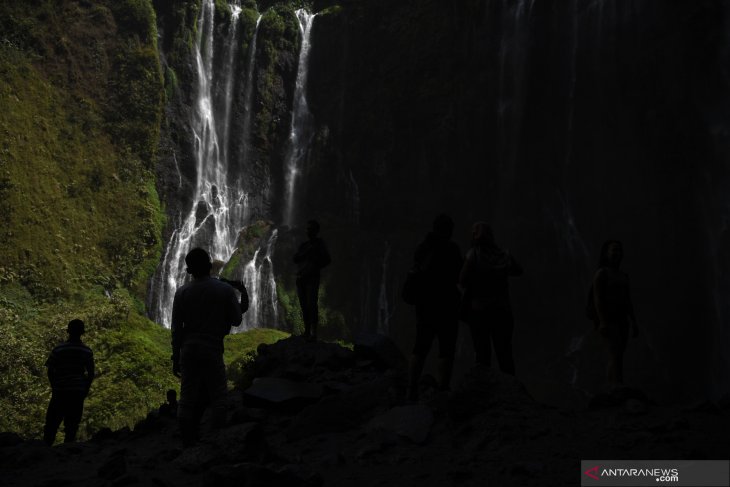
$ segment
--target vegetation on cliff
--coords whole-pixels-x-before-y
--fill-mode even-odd
[[[174,382],[169,372],[168,334],[144,317],[143,301],[147,279],[160,257],[163,217],[153,175],[163,103],[163,87],[156,42],[157,34],[154,11],[148,0],[97,3],[40,1],[29,4],[4,1],[0,11],[3,35],[0,44],[0,120],[3,223],[3,245],[0,249],[0,328],[4,337],[0,359],[0,405],[5,414],[0,421],[0,430],[15,430],[34,437],[39,433],[49,392],[43,364],[50,349],[65,337],[65,323],[77,316],[87,322],[86,342],[95,350],[99,376],[87,401],[82,436],[103,426],[122,427],[143,415]]]

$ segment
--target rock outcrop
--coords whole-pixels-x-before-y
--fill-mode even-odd
[[[450,394],[425,387],[419,404],[404,401],[402,369],[385,367],[359,348],[352,350],[330,343],[308,343],[298,336],[261,346],[253,368],[256,378],[252,385],[230,391],[226,427],[212,431],[204,418],[202,442],[183,451],[174,419],[154,412],[132,430],[99,432],[90,442],[49,447],[38,441],[22,441],[16,435],[0,434],[0,479],[4,486],[122,485],[169,486],[298,486],[447,485],[556,486],[573,484],[580,473],[578,467],[581,458],[698,458],[727,458],[730,451],[724,434],[729,423],[727,404],[681,410],[658,406],[635,392],[612,394],[613,401],[599,400],[592,409],[577,412],[545,407],[534,400],[517,379],[482,366],[472,369]]]

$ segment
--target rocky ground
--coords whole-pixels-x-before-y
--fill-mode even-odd
[[[409,403],[403,399],[405,360],[393,343],[381,336],[365,336],[350,350],[331,343],[306,344],[299,336],[261,347],[253,369],[256,379],[249,388],[230,392],[228,424],[221,430],[211,432],[204,421],[204,437],[198,446],[182,450],[174,419],[153,413],[131,431],[101,431],[90,442],[47,447],[40,441],[24,441],[12,434],[0,434],[0,479],[4,486],[186,486],[426,486],[551,486],[580,485],[580,459],[730,459],[730,447],[727,440],[730,412],[726,404],[701,403],[689,408],[658,406],[637,390],[625,389],[593,398],[589,409],[578,411],[561,410],[536,403],[518,380],[487,368],[474,368],[450,394],[436,392],[429,377],[422,382],[421,402]]]

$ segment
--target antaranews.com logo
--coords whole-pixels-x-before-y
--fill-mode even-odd
[[[724,460],[719,461],[671,460],[582,460],[581,465],[581,486],[654,486],[658,485],[689,486],[703,485],[709,487],[721,486],[730,487],[730,461]]]
[[[661,469],[657,468],[651,469],[621,468],[601,468],[601,466],[594,466],[583,473],[596,481],[602,478],[621,477],[640,477],[638,478],[655,477],[655,482],[679,482],[679,471],[677,468],[667,469]]]

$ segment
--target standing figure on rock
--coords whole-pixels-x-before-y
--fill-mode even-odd
[[[423,368],[434,338],[439,340],[439,360],[438,381],[441,390],[448,390],[452,372],[458,327],[458,314],[459,292],[457,286],[459,274],[462,264],[462,254],[457,245],[451,240],[454,224],[449,216],[441,214],[433,221],[433,229],[417,247],[414,257],[414,270],[418,277],[418,296],[415,303],[416,311],[416,338],[410,365],[408,399],[418,400],[418,385]]]
[[[44,442],[50,446],[54,443],[58,428],[63,421],[65,434],[64,442],[69,443],[75,441],[83,411],[83,404],[95,375],[93,354],[90,348],[82,343],[81,336],[85,331],[84,322],[78,319],[70,321],[67,328],[68,340],[54,348],[46,362],[48,376],[52,389],[52,396],[47,410],[44,431]]]
[[[242,310],[248,306],[242,297],[247,295],[241,282],[226,283],[210,276],[212,265],[208,253],[200,248],[194,248],[185,257],[187,272],[193,276],[193,280],[179,288],[174,296],[171,328],[173,373],[182,379],[177,413],[184,446],[190,446],[198,440],[200,421],[207,405],[212,409],[212,427],[221,427],[225,421],[225,405],[227,390],[226,372],[223,357],[224,348],[223,343],[224,337],[229,334],[232,326],[240,326],[242,318]],[[241,291],[242,298],[239,302],[233,285]]]
[[[320,270],[325,267],[332,261],[323,240],[318,235],[321,227],[316,220],[308,220],[306,228],[308,240],[301,244],[293,258],[294,263],[299,267],[296,276],[297,292],[305,327],[304,336],[307,341],[316,341],[318,320],[318,296],[320,280]]]
[[[512,339],[514,324],[509,294],[509,276],[520,276],[523,272],[521,267],[509,253],[502,250],[496,245],[491,227],[486,222],[476,222],[472,228],[472,247],[467,253],[464,265],[461,271],[459,281],[464,293],[462,301],[461,318],[469,324],[476,355],[476,362],[487,366],[491,365],[491,353],[493,345],[500,369],[505,373],[515,375],[515,368],[512,349]]]
[[[594,277],[592,291],[592,303],[595,308],[595,312],[590,314],[595,316],[594,324],[606,342],[609,354],[609,358],[607,366],[607,377],[610,385],[615,386],[623,384],[623,357],[627,345],[630,328],[634,337],[638,336],[638,329],[630,293],[628,275],[619,269],[623,256],[623,247],[620,241],[614,240],[607,240],[601,248],[599,267]]]

